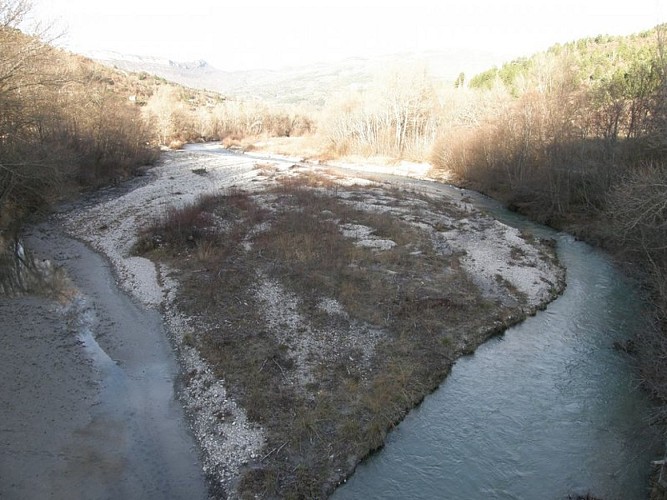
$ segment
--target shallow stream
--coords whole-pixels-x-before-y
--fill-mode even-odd
[[[472,196],[476,205],[507,224],[530,231],[539,237],[556,238],[559,258],[567,268],[567,287],[563,295],[538,314],[479,347],[475,354],[458,360],[447,380],[390,434],[384,448],[361,464],[348,482],[337,490],[334,499],[371,498],[523,499],[532,498],[556,499],[589,493],[603,499],[646,499],[650,461],[659,458],[655,436],[647,424],[651,405],[641,391],[628,355],[613,348],[614,342],[627,340],[647,325],[641,299],[604,253],[561,233],[536,225],[479,195],[459,191],[460,195]],[[414,188],[433,193],[455,189],[414,181]]]

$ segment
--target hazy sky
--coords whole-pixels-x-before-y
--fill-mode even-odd
[[[392,0],[232,0],[33,0],[37,17],[54,21],[67,32],[59,44],[76,51],[112,50],[130,54],[159,56],[181,61],[203,59],[222,70],[281,67],[335,59],[356,55],[369,55],[429,49],[473,48],[491,51],[508,58],[531,54],[556,43],[599,34],[627,34],[648,29],[667,20],[667,0],[460,0],[454,1]]]

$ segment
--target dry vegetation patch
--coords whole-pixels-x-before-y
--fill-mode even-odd
[[[395,190],[373,187],[342,187],[333,175],[296,175],[288,171],[274,181],[273,187],[261,192],[232,191],[204,197],[157,220],[143,234],[136,249],[173,267],[180,285],[176,304],[198,327],[187,339],[226,384],[230,396],[243,406],[250,420],[264,428],[267,442],[262,453],[246,465],[234,487],[241,496],[282,497],[323,497],[352,472],[359,460],[382,445],[387,431],[442,381],[455,359],[521,317],[530,304],[507,278],[494,280],[496,298],[480,287],[465,265],[466,250],[456,244],[443,245],[444,230],[456,236],[463,213],[453,204]],[[506,250],[517,258],[529,259],[528,242]],[[188,383],[195,383],[198,375],[193,372]]]

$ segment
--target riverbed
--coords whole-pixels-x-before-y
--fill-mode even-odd
[[[26,243],[39,255],[65,267],[75,287],[62,302],[36,297],[1,300],[3,350],[0,365],[5,382],[0,414],[3,454],[0,460],[0,496],[24,498],[69,498],[82,495],[88,498],[205,498],[207,485],[201,467],[212,469],[233,442],[235,451],[223,471],[231,479],[244,461],[260,453],[261,439],[245,421],[241,410],[232,410],[233,440],[216,444],[205,439],[210,430],[202,425],[198,444],[205,447],[204,464],[174,390],[178,366],[156,307],[168,292],[159,281],[159,273],[147,260],[129,256],[133,239],[147,212],[158,214],[171,203],[191,201],[199,193],[255,181],[255,162],[282,162],[287,169],[294,159],[228,154],[219,179],[214,175],[217,158],[207,157],[203,165],[197,150],[172,154],[162,167],[161,184],[143,182],[121,200],[111,193],[105,205],[92,203],[69,219],[66,213],[53,225],[33,228]],[[568,269],[566,293],[542,312],[478,348],[475,355],[460,359],[440,389],[431,395],[390,434],[385,447],[360,465],[350,480],[335,493],[334,498],[563,498],[576,493],[623,499],[646,498],[650,461],[659,457],[655,437],[647,423],[651,405],[640,390],[629,355],[613,349],[613,342],[626,340],[644,327],[642,300],[604,254],[566,235],[530,223],[483,197],[430,181],[386,179],[437,196],[440,191],[468,199],[508,224],[557,240],[559,256]],[[232,404],[215,385],[216,397],[201,397],[192,404]],[[66,235],[61,223],[107,256],[103,257]],[[210,169],[207,177],[192,174],[197,168]]]

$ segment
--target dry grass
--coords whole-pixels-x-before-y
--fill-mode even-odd
[[[242,496],[316,498],[328,495],[362,458],[383,444],[386,432],[442,381],[456,358],[502,328],[514,312],[483,300],[479,291],[459,265],[457,255],[441,256],[434,248],[428,231],[405,220],[405,211],[364,209],[360,200],[379,195],[386,205],[410,207],[410,198],[402,193],[376,189],[339,188],[331,178],[312,175],[283,179],[274,190],[258,194],[238,192],[203,198],[194,204],[169,212],[144,234],[138,249],[177,267],[180,284],[179,307],[203,327],[189,340],[225,381],[232,396],[245,408],[250,419],[264,426],[269,440],[263,455],[243,471],[237,490]],[[373,237],[395,241],[396,245],[384,251],[366,247],[341,232],[344,223],[372,228]],[[415,207],[453,211],[452,207],[420,200]]]
[[[326,141],[317,134],[309,134],[305,135],[284,137],[272,137],[260,138],[253,144],[256,151],[308,159],[325,159],[325,154],[327,147]]]

